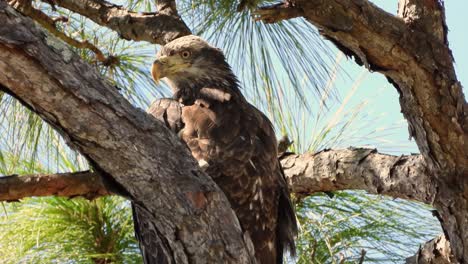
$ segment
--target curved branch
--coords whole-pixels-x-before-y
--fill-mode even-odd
[[[347,55],[355,57],[357,63],[365,66],[371,70],[383,73],[399,92],[402,112],[408,123],[410,136],[415,138],[420,151],[426,162],[430,180],[437,183],[437,192],[434,197],[433,206],[438,210],[443,229],[450,242],[453,255],[452,262],[468,263],[468,229],[464,228],[468,222],[468,176],[468,106],[460,84],[455,73],[452,54],[447,42],[443,1],[433,0],[400,0],[399,12],[400,18],[387,13],[366,0],[285,0],[301,10],[304,18],[317,27],[322,35],[331,41]],[[273,21],[272,17],[268,17],[267,22]]]
[[[79,14],[88,18],[98,24],[109,28],[115,31],[124,39],[138,41],[146,41],[152,43],[164,45],[172,40],[182,36],[190,34],[190,30],[177,13],[174,2],[166,0],[158,2],[158,7],[162,8],[161,12],[149,13],[138,13],[130,11],[121,6],[117,5],[101,0],[54,0],[55,4],[59,6]]]
[[[154,232],[154,238],[164,241],[165,249],[170,250],[173,262],[182,263],[205,263],[207,259],[215,263],[253,263],[253,253],[248,250],[249,238],[243,235],[237,218],[225,196],[209,176],[202,172],[188,150],[173,133],[160,122],[133,106],[108,83],[102,79],[96,69],[87,64],[66,45],[38,27],[32,20],[21,15],[5,3],[0,0],[0,19],[3,23],[0,32],[0,87],[38,114],[62,135],[69,145],[84,155],[93,163],[93,167],[108,181],[115,183],[142,208],[146,211],[147,220],[159,232]]]

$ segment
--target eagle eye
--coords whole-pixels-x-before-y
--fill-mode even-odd
[[[184,59],[186,59],[190,57],[191,56],[191,52],[187,50],[181,52],[181,57]]]

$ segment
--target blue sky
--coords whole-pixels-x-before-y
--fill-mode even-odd
[[[410,152],[418,152],[417,147],[414,141],[408,141],[408,134],[406,122],[400,112],[400,108],[398,98],[399,96],[394,87],[390,85],[386,79],[380,73],[369,73],[362,83],[353,100],[358,101],[367,99],[371,101],[373,105],[367,109],[379,116],[379,119],[372,125],[386,127],[393,124],[398,124],[399,128],[392,131],[391,135],[386,136],[386,139],[394,141],[397,145],[405,145],[400,149],[396,148],[391,151],[394,154],[406,154]],[[445,2],[447,22],[449,30],[449,43],[456,61],[456,69],[458,78],[461,83],[465,85],[464,91],[466,96],[468,77],[466,74],[468,67],[468,41],[465,16],[463,11],[468,8],[468,1],[453,0]],[[339,89],[352,85],[353,79],[363,71],[363,67],[360,67],[351,60],[349,60],[342,65],[345,70],[352,78],[342,76],[338,81],[337,86]],[[374,0],[373,2],[388,12],[395,14],[397,9],[397,1],[379,0]],[[385,152],[385,146],[374,145]]]

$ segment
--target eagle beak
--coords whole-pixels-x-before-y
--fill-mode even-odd
[[[168,57],[166,56],[162,56],[153,62],[153,63],[151,71],[152,75],[153,78],[157,85],[158,83],[159,85],[159,80],[162,78],[166,77],[167,73],[167,67],[166,67],[168,63]]]

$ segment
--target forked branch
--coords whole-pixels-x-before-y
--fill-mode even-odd
[[[10,3],[18,10],[24,14],[30,17],[40,24],[55,36],[70,45],[77,48],[84,49],[88,49],[92,51],[96,56],[97,61],[106,64],[110,61],[111,57],[107,58],[99,48],[86,40],[80,41],[68,36],[63,32],[57,28],[57,21],[64,21],[64,17],[58,17],[56,20],[50,17],[42,11],[37,9],[32,6],[30,1],[20,0],[15,0]]]

